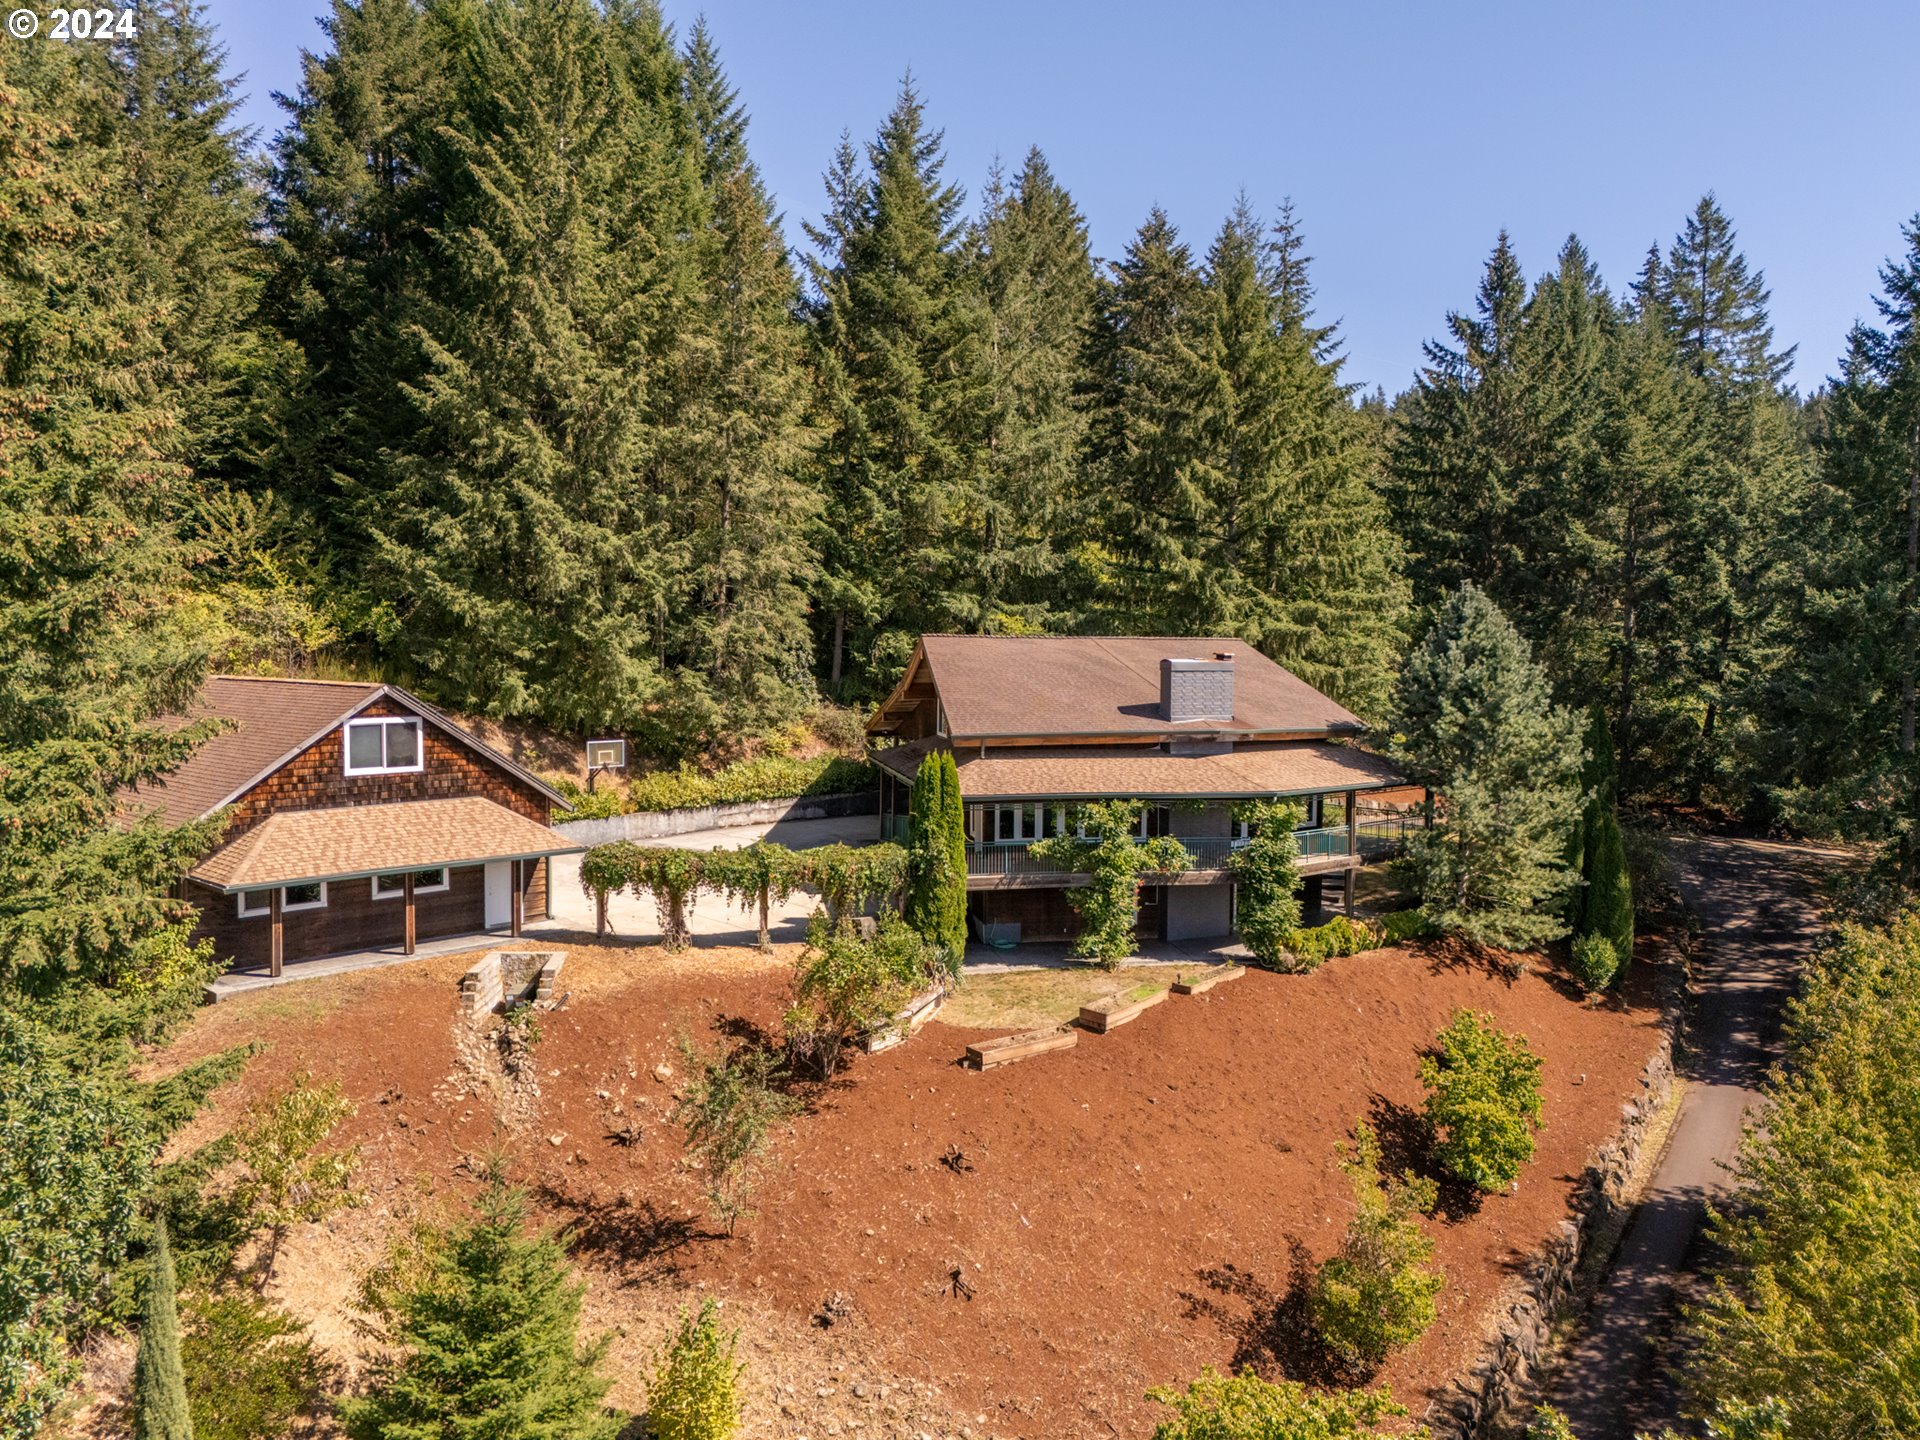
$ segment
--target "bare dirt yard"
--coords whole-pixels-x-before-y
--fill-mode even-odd
[[[957,1064],[968,1041],[1020,1027],[998,1019],[1073,1012],[1077,990],[1112,994],[1111,976],[977,979],[949,1013],[899,1049],[854,1060],[832,1084],[801,1088],[809,1111],[779,1135],[758,1213],[731,1239],[710,1219],[668,1113],[683,1064],[675,1042],[771,1034],[785,1004],[792,949],[770,958],[743,950],[571,949],[565,972],[566,1008],[542,1017],[537,1108],[513,1130],[462,1079],[453,988],[469,957],[449,957],[251,994],[206,1010],[154,1064],[157,1071],[249,1038],[267,1044],[240,1081],[219,1094],[182,1143],[213,1135],[298,1069],[339,1080],[359,1108],[341,1135],[361,1147],[365,1204],[288,1242],[273,1292],[344,1359],[354,1354],[352,1299],[358,1278],[417,1218],[446,1217],[476,1186],[471,1158],[500,1144],[552,1223],[566,1226],[589,1283],[588,1324],[613,1333],[614,1404],[642,1409],[649,1356],[679,1306],[714,1294],[744,1331],[749,1435],[1145,1437],[1161,1412],[1143,1393],[1215,1365],[1327,1381],[1300,1329],[1301,1276],[1335,1246],[1353,1206],[1334,1149],[1357,1119],[1371,1118],[1397,1165],[1418,1158],[1416,1056],[1460,1005],[1490,1011],[1544,1055],[1547,1127],[1517,1193],[1483,1199],[1447,1192],[1431,1225],[1446,1278],[1436,1327],[1380,1375],[1415,1414],[1475,1351],[1497,1294],[1563,1216],[1586,1154],[1611,1134],[1657,1033],[1645,963],[1621,998],[1593,1008],[1551,970],[1510,978],[1444,944],[1359,954],[1302,977],[1254,973],[1196,998],[1174,997],[1108,1036],[1083,1035],[1076,1048],[982,1074]],[[637,1125],[638,1144],[608,1138]]]

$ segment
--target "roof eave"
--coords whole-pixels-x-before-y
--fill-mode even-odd
[[[582,853],[589,847],[582,845],[569,845],[545,849],[503,854],[494,854],[462,859],[450,859],[400,867],[382,867],[321,874],[299,875],[285,878],[257,879],[242,883],[225,883],[213,880],[190,871],[189,878],[224,894],[236,894],[256,890],[317,883],[337,883],[382,875],[403,874],[423,869],[451,869],[518,860],[537,859],[560,855]]]

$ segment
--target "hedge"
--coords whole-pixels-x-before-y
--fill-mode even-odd
[[[865,761],[834,757],[811,759],[765,756],[708,773],[689,766],[642,775],[623,786],[604,783],[591,795],[572,780],[560,779],[555,784],[574,806],[569,819],[592,819],[637,812],[650,813],[714,805],[744,803],[811,796],[858,794],[876,787],[879,773]]]

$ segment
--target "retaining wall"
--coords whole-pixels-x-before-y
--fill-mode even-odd
[[[879,793],[876,789],[849,795],[799,797],[628,814],[601,819],[570,821],[555,824],[553,828],[580,844],[593,845],[623,840],[648,840],[725,827],[770,824],[791,821],[850,817],[879,813]]]
[[[459,983],[459,1001],[462,1014],[473,1021],[496,1011],[508,999],[550,1000],[566,957],[566,951],[490,951],[463,974]]]
[[[1533,1404],[1546,1348],[1555,1325],[1568,1316],[1579,1299],[1576,1280],[1583,1261],[1600,1236],[1617,1244],[1620,1220],[1632,1207],[1627,1198],[1651,1157],[1645,1153],[1646,1132],[1672,1096],[1674,1043],[1682,1022],[1686,992],[1685,946],[1677,946],[1663,993],[1663,1037],[1639,1076],[1640,1093],[1622,1107],[1622,1123],[1614,1138],[1596,1152],[1582,1174],[1573,1217],[1562,1221],[1530,1263],[1519,1299],[1512,1301],[1478,1360],[1439,1397],[1444,1414],[1434,1416],[1432,1427],[1437,1436],[1484,1440],[1509,1431],[1521,1406]]]

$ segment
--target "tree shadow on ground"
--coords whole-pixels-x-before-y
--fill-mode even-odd
[[[1328,1353],[1313,1324],[1310,1304],[1315,1269],[1310,1252],[1297,1235],[1286,1235],[1289,1256],[1286,1283],[1279,1294],[1252,1273],[1228,1262],[1194,1272],[1203,1290],[1179,1292],[1188,1318],[1209,1320],[1234,1339],[1235,1349],[1228,1369],[1235,1373],[1250,1368],[1262,1374],[1320,1386],[1336,1385],[1349,1378]]]
[[[1369,1096],[1368,1122],[1378,1138],[1381,1149],[1381,1172],[1395,1176],[1411,1170],[1416,1176],[1433,1181],[1437,1191],[1436,1216],[1454,1225],[1477,1215],[1484,1197],[1477,1187],[1461,1181],[1442,1170],[1433,1157],[1433,1133],[1424,1115],[1411,1107],[1393,1101],[1376,1091]]]
[[[589,1195],[570,1195],[544,1185],[535,1192],[540,1204],[567,1217],[560,1232],[571,1253],[598,1258],[618,1270],[623,1285],[680,1277],[695,1245],[728,1239],[723,1230],[707,1227],[702,1217],[665,1214],[650,1199],[634,1203],[623,1198],[609,1201]]]

